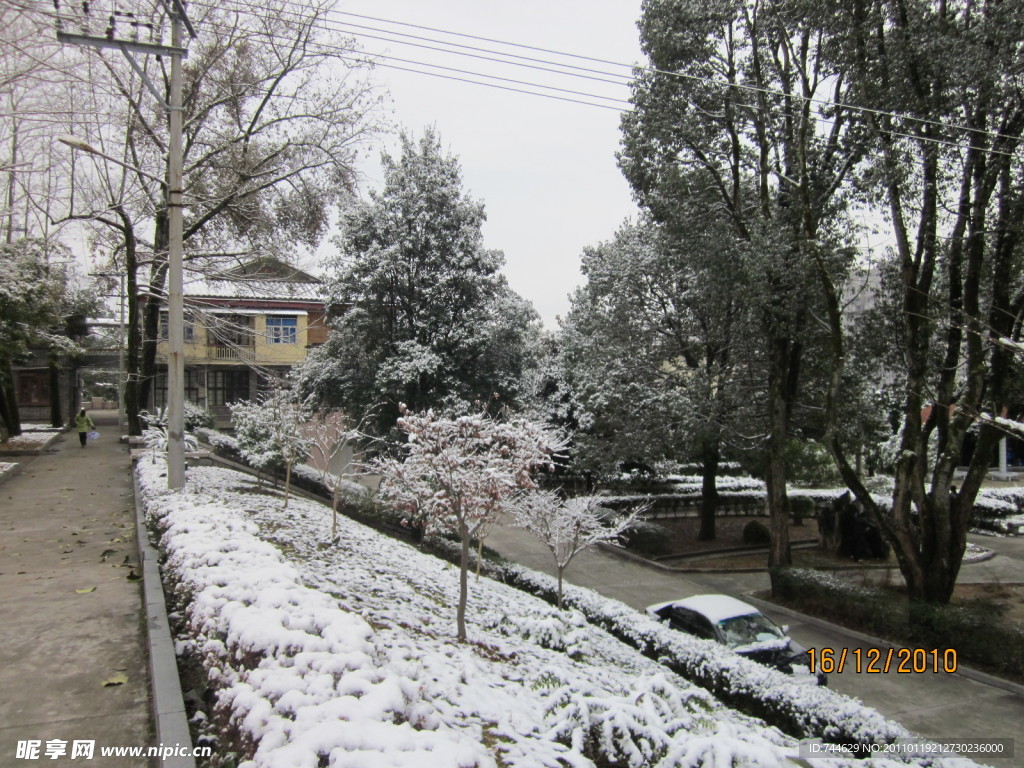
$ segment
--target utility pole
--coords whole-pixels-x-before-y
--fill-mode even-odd
[[[138,27],[135,21],[135,39],[123,40],[113,38],[117,12],[110,16],[107,35],[102,37],[64,32],[59,15],[57,38],[62,42],[99,48],[113,48],[121,50],[148,89],[168,112],[169,133],[166,184],[168,227],[168,398],[167,402],[168,470],[168,488],[175,491],[185,485],[184,446],[184,335],[183,304],[183,226],[182,203],[183,171],[182,61],[188,51],[183,46],[183,24],[194,39],[195,31],[188,19],[183,0],[161,0],[171,20],[171,46],[165,46],[139,41],[137,37]],[[169,101],[164,103],[159,92],[132,56],[132,52],[170,56],[171,74]],[[83,4],[84,14],[88,17],[88,4]],[[135,18],[130,14],[122,14],[127,18]]]
[[[168,310],[169,314],[168,393],[167,413],[168,421],[168,489],[181,489],[185,483],[184,448],[184,342],[183,319],[183,223],[182,200],[183,169],[182,146],[182,56],[173,56],[171,62],[170,102],[169,108],[168,187]],[[172,47],[180,48],[182,40],[182,15],[175,8],[172,12]]]

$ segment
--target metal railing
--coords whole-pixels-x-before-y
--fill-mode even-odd
[[[247,362],[254,362],[256,358],[254,347],[230,346],[212,346],[208,348],[208,356],[213,359],[218,360],[235,360]]]

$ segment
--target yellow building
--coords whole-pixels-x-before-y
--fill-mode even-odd
[[[321,281],[276,259],[261,259],[218,274],[215,278],[192,281],[185,287],[185,398],[213,412],[219,424],[229,423],[231,402],[251,399],[284,379],[290,368],[304,361],[310,348],[325,342],[327,331]],[[154,406],[160,407],[166,404],[167,311],[161,315],[160,338],[157,349],[159,372],[154,387]]]

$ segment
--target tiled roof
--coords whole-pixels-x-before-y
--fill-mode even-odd
[[[263,259],[238,266],[215,275],[195,274],[192,279],[188,279],[184,287],[184,295],[190,298],[251,299],[324,301],[324,284],[317,278],[303,271],[275,259]]]

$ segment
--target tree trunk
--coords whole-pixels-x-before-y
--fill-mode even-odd
[[[286,461],[285,483],[284,492],[284,503],[282,509],[283,510],[287,509],[289,501],[290,483],[291,471],[293,462],[289,460],[290,461]]]
[[[153,384],[156,374],[156,362],[157,344],[159,340],[159,328],[160,310],[166,303],[158,297],[166,296],[169,238],[167,208],[157,212],[154,236],[154,263],[150,273],[148,292],[149,298],[146,302],[142,323],[142,356],[140,370],[140,386],[139,399],[141,408],[150,405]]]
[[[156,355],[159,338],[159,326],[160,312],[164,302],[157,299],[151,298],[145,302],[142,320],[141,358],[139,378],[139,405],[144,408],[153,405],[153,387],[157,371]],[[153,280],[149,287],[150,291],[154,291],[158,281]],[[164,280],[159,283],[159,291],[163,290]],[[156,271],[166,272],[166,265]]]
[[[49,386],[50,416],[50,425],[53,427],[63,427],[63,422],[61,402],[60,377],[60,369],[55,359],[51,356],[48,362]]]
[[[769,418],[768,457],[765,476],[768,512],[770,518],[771,544],[769,556],[769,569],[789,567],[792,563],[789,535],[789,509],[786,484],[787,480],[787,471],[785,463],[785,451],[788,438],[789,406],[785,393],[788,376],[789,344],[783,339],[775,338],[772,342],[772,350],[770,362],[768,402]]]
[[[139,414],[142,407],[140,368],[140,351],[142,344],[139,323],[139,305],[137,243],[131,218],[120,206],[116,210],[122,221],[125,247],[125,299],[127,307],[125,353],[124,407],[129,435],[136,436],[143,434]]]
[[[461,544],[459,599],[457,610],[457,640],[464,643],[467,638],[465,619],[468,596],[468,575],[471,543],[469,530],[465,525],[460,526]]]
[[[340,479],[334,483],[334,487],[332,491],[332,529],[331,536],[332,542],[337,540],[338,520],[338,507],[340,491]]]
[[[700,518],[700,529],[697,537],[699,541],[709,541],[716,539],[716,517],[718,505],[718,496],[716,479],[720,455],[718,439],[704,439],[702,443],[702,492]]]
[[[10,360],[5,359],[0,364],[0,416],[3,420],[8,437],[15,437],[22,433],[20,418],[16,398],[13,368]]]

